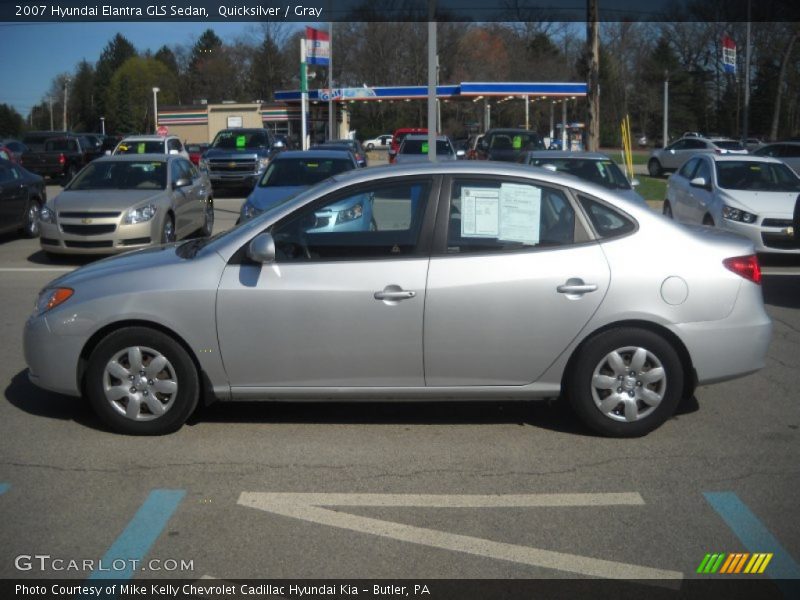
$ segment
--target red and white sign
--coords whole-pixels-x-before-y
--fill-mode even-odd
[[[310,27],[306,27],[306,63],[310,65],[315,65],[328,66],[330,62],[330,37],[328,33],[323,31],[317,30]]]
[[[156,131],[157,135],[162,136],[167,136],[169,131],[167,126],[163,125],[159,125]]]

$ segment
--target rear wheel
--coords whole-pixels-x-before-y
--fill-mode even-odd
[[[638,437],[646,434],[663,424],[673,413],[680,399],[684,378],[683,368],[678,355],[672,345],[659,335],[649,330],[625,327],[602,332],[586,343],[575,360],[567,388],[567,395],[572,408],[585,424],[598,433],[611,437]]]
[[[659,177],[663,173],[663,169],[659,161],[655,158],[651,158],[648,163],[648,172],[651,177]]]
[[[85,390],[94,409],[103,422],[115,431],[132,435],[161,435],[178,430],[196,408],[199,396],[199,380],[197,370],[186,350],[174,340],[162,332],[143,327],[129,327],[113,332],[101,341],[90,355],[85,381]]]
[[[710,215],[706,214],[703,219],[703,225],[714,227],[715,225],[713,218]]]
[[[162,230],[161,243],[164,244],[170,243],[176,241],[176,234],[175,229],[174,220],[171,214],[168,214],[166,217],[162,226]]]

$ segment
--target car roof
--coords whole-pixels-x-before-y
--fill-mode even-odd
[[[170,138],[178,138],[178,136],[172,135],[163,136],[155,135],[136,135],[132,136],[126,136],[120,141],[163,141]]]
[[[343,159],[353,159],[353,155],[351,151],[347,150],[321,149],[313,149],[305,151],[295,150],[284,151],[278,154],[273,160],[273,162],[278,160],[297,159]]]
[[[176,154],[149,153],[126,154],[105,155],[98,158],[91,162],[113,162],[117,161],[128,162],[139,162],[143,161],[148,162],[161,162],[179,160],[177,159],[187,160],[182,155]]]
[[[603,153],[597,152],[578,152],[570,151],[548,150],[540,150],[536,151],[530,151],[526,152],[526,156],[533,158],[548,158],[569,159],[569,158],[589,160],[612,160],[611,157]]]
[[[417,140],[422,140],[427,141],[429,137],[425,134],[409,134],[404,138],[404,142],[410,140],[412,141]],[[434,137],[438,141],[449,141],[449,137],[442,135],[438,135]]]
[[[753,162],[783,164],[781,160],[771,157],[748,154],[733,154],[735,155],[728,154],[720,155],[707,153],[709,154],[700,154],[700,156],[705,156],[709,157],[716,162]]]
[[[522,133],[540,135],[535,131],[522,128],[493,128],[486,132],[485,135],[492,133]]]

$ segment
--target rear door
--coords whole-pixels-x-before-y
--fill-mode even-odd
[[[668,181],[668,187],[671,193],[670,198],[672,202],[673,217],[677,220],[682,221],[686,221],[689,217],[690,212],[689,205],[692,201],[689,183],[699,163],[700,158],[692,158],[683,165]]]
[[[427,386],[474,385],[523,385],[536,381],[578,334],[598,308],[609,285],[609,267],[600,246],[591,240],[566,189],[512,178],[463,176],[451,179],[444,187],[437,225],[437,242],[429,270],[425,311],[425,374]]]
[[[27,193],[25,186],[18,173],[13,167],[8,167],[4,165],[0,165],[0,230],[4,231],[14,229],[21,225],[24,212],[26,207]]]

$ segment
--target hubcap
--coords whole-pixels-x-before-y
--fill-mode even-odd
[[[149,421],[160,417],[172,407],[178,392],[178,383],[174,368],[166,357],[156,350],[147,347],[136,346],[126,348],[113,356],[106,365],[103,375],[103,386],[106,399],[115,411],[129,419],[137,421]]]
[[[591,384],[592,396],[596,406],[607,417],[617,421],[630,422],[645,418],[655,410],[663,399],[666,391],[666,373],[659,359],[652,353],[642,347],[623,347],[608,353],[598,364],[594,371]]]
[[[29,209],[28,214],[28,231],[33,235],[37,235],[39,228],[39,208],[37,203],[33,203]]]
[[[165,242],[168,243],[175,241],[175,235],[174,226],[171,219],[167,219],[164,226],[164,232]]]

